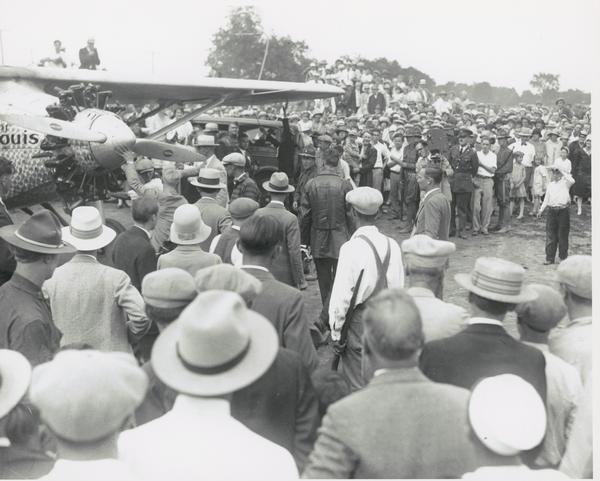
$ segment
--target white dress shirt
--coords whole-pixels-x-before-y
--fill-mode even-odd
[[[489,168],[497,168],[497,158],[496,154],[490,151],[486,154],[483,153],[483,151],[478,151],[477,154],[479,163]],[[477,175],[485,177],[491,178],[495,175],[480,166],[478,168]]]
[[[377,151],[377,158],[373,168],[381,168],[385,166],[389,158],[389,150],[387,146],[381,142],[372,145]]]
[[[390,171],[396,173],[401,173],[401,166],[400,164],[403,160],[403,147],[399,150],[394,147],[390,150],[390,154],[391,164]]]
[[[567,174],[563,174],[563,177],[558,181],[550,181],[547,186],[544,200],[540,209],[543,210],[548,206],[553,207],[566,206],[570,205],[570,195],[569,190],[574,181],[572,177]]]
[[[365,269],[356,298],[356,306],[367,300],[372,293],[377,281],[377,269],[375,260],[371,249],[365,240],[357,238],[360,234],[368,237],[374,245],[382,262],[387,252],[387,239],[390,239],[390,262],[386,277],[389,288],[404,287],[404,272],[400,247],[396,241],[384,235],[374,226],[363,226],[356,230],[352,237],[340,247],[337,270],[330,297],[329,313],[332,339],[339,340],[341,331],[350,302],[353,290],[358,279],[361,270]]]
[[[242,479],[246,481],[283,480],[298,479],[298,473],[294,460],[287,450],[256,434],[231,416],[229,402],[223,399],[192,397],[180,394],[176,399],[172,410],[159,418],[136,428],[122,433],[119,439],[119,458],[129,465],[135,475],[144,480],[204,479],[213,481],[222,480]]]

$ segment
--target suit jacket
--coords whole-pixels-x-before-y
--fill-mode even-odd
[[[516,340],[508,334],[502,326],[485,324],[471,324],[459,333],[451,337],[430,342],[425,345],[420,358],[420,366],[425,375],[434,381],[451,384],[469,389],[480,379],[501,374],[515,374],[530,383],[538,392],[544,401],[546,400],[547,385],[545,372],[546,362],[541,352]]]
[[[275,202],[271,202],[266,206],[256,211],[255,216],[262,216],[269,215],[277,219],[283,230],[283,238],[281,242],[281,248],[278,257],[274,260],[271,271],[276,279],[293,287],[298,287],[304,283],[304,275],[300,247],[300,231],[297,217],[285,209],[285,205]]]
[[[454,171],[454,175],[450,179],[450,183],[452,192],[462,193],[463,192],[473,192],[473,176],[477,174],[479,163],[476,151],[471,146],[467,146],[461,155],[459,145],[455,145],[450,150],[449,157],[449,161]]]
[[[16,262],[7,242],[0,238],[0,286],[10,279],[16,267]],[[0,227],[13,224],[12,219],[4,204],[0,200]]]
[[[309,458],[309,464],[302,476],[307,478],[459,478],[465,473],[481,466],[503,464],[502,457],[493,453],[482,445],[469,431],[468,408],[469,393],[463,388],[430,382],[417,368],[385,371],[372,379],[366,387],[330,406],[323,420],[315,447]]]
[[[211,235],[203,242],[200,245],[205,252],[208,252],[213,238],[224,231],[228,227],[232,224],[230,213],[214,199],[209,197],[200,198],[194,205],[200,210],[202,221],[211,228]]]
[[[146,233],[141,229],[135,226],[133,226],[126,231],[119,234],[115,240],[111,251],[112,261],[114,267],[123,271],[129,276],[134,287],[141,292],[141,283],[145,275],[156,270],[156,253]]]
[[[303,297],[300,291],[276,280],[271,273],[251,267],[241,266],[244,270],[253,275],[262,283],[263,291],[253,300],[252,309],[267,318],[274,326],[278,335],[280,346],[285,347],[297,352],[300,356],[305,366],[312,372],[317,368],[318,362],[316,351],[309,332],[309,322],[306,316]]]
[[[420,287],[408,287],[407,292],[414,300],[421,316],[422,323],[425,342],[428,342],[449,337],[459,332],[466,327],[469,316],[466,310],[459,306],[445,302],[435,297],[434,293],[428,289]]]
[[[87,48],[88,47],[84,47],[79,50],[80,69],[89,69],[96,70],[96,68],[100,63],[98,52],[96,48],[93,48],[90,53]]]
[[[170,267],[176,267],[187,271],[193,276],[200,269],[222,263],[218,255],[209,253],[204,251],[197,245],[178,245],[174,250],[158,257],[158,269],[162,269]]]
[[[439,189],[432,192],[420,203],[417,214],[414,234],[423,234],[438,240],[448,240],[450,227],[451,213],[450,204],[446,196]]]
[[[376,92],[378,93],[369,95],[367,103],[367,110],[369,114],[375,114],[375,108],[379,105],[381,113],[385,112],[386,105],[385,96],[380,92]]]

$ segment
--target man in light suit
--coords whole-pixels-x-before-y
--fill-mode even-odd
[[[207,158],[205,161],[197,164],[196,167],[214,169],[218,171],[221,185],[223,185],[217,193],[215,198],[218,204],[224,208],[227,207],[228,200],[227,173],[224,165],[220,159],[215,154],[215,148],[219,145],[215,143],[213,136],[209,135],[198,135],[196,139],[196,148],[199,153]]]
[[[435,292],[441,291],[444,279],[444,270],[450,256],[456,249],[455,244],[447,241],[436,240],[426,235],[418,234],[402,242],[402,251],[405,261],[407,283],[409,287],[407,291],[416,303],[420,313],[426,342],[449,337],[459,332],[464,328],[469,317],[465,309],[456,305],[445,302],[435,296]]]
[[[309,478],[460,478],[464,473],[482,466],[499,464],[499,457],[487,449],[469,432],[468,409],[469,392],[465,389],[429,381],[418,368],[418,359],[424,340],[419,311],[411,297],[402,289],[384,290],[372,299],[364,313],[363,354],[374,375],[366,387],[330,406],[323,420],[319,436],[302,477]]]
[[[442,170],[437,168],[423,168],[417,174],[417,181],[421,190],[425,192],[424,196],[417,211],[415,227],[413,230],[413,235],[420,234],[428,235],[434,239],[444,240],[448,240],[449,236],[451,215],[450,204],[447,198],[442,192],[440,186],[444,174]]]
[[[271,272],[273,263],[278,255],[279,245],[282,235],[280,223],[271,216],[253,216],[240,228],[240,236],[239,245],[243,258],[242,268],[262,282],[262,290],[255,299],[252,305],[252,309],[266,317],[274,325],[278,335],[280,346],[288,348],[297,352],[310,372],[314,371],[318,365],[318,360],[315,348],[312,342],[302,294],[296,289],[276,280]]]
[[[288,176],[283,172],[274,172],[269,180],[263,183],[263,189],[270,193],[271,201],[264,207],[257,210],[255,216],[269,215],[277,219],[282,228],[283,236],[278,258],[274,261],[272,273],[276,279],[284,283],[302,290],[306,288],[307,284],[305,280],[300,249],[300,232],[298,218],[286,209],[284,203],[287,196],[295,190],[293,186],[290,186]]]

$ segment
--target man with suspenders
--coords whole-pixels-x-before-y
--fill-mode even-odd
[[[382,234],[374,224],[383,200],[381,192],[370,187],[360,187],[346,193],[346,202],[351,205],[351,210],[356,222],[357,229],[350,239],[341,246],[337,270],[331,294],[329,309],[329,320],[334,348],[339,355],[342,362],[342,373],[347,379],[353,391],[362,388],[369,379],[363,375],[361,346],[362,328],[362,314],[366,303],[370,297],[387,288],[404,287],[404,275],[400,247],[395,240]],[[342,331],[348,335],[342,337]]]

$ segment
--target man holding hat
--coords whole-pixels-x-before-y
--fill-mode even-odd
[[[158,257],[157,269],[161,269],[169,267],[177,267],[187,271],[193,276],[199,269],[222,263],[220,257],[203,250],[201,245],[211,235],[211,228],[204,223],[198,209],[194,205],[186,204],[177,208],[174,214],[173,222],[171,226],[170,241],[177,246],[175,249]]]
[[[241,226],[258,210],[259,204],[254,200],[247,198],[238,198],[229,204],[228,210],[232,221],[232,225],[216,236],[212,240],[209,252],[216,254],[220,257],[223,263],[230,264],[239,267],[243,264],[242,259],[242,255],[237,246]]]
[[[248,480],[291,479],[298,477],[292,456],[282,448],[254,433],[233,418],[230,413],[230,401],[232,393],[248,386],[268,370],[277,355],[278,345],[276,332],[267,319],[248,309],[239,295],[232,292],[212,290],[201,293],[182,313],[177,320],[164,329],[153,347],[151,363],[156,376],[169,387],[179,393],[172,410],[156,420],[122,434],[119,443],[119,457],[128,464],[140,479],[228,479],[243,478]]]
[[[557,330],[556,335],[550,338],[550,351],[577,368],[584,383],[591,376],[593,335],[592,320],[592,256],[586,255],[574,255],[561,262],[556,270],[556,278],[567,309],[569,322],[563,329]]]
[[[130,421],[136,408],[143,401],[148,385],[147,377],[131,355],[113,352],[102,352],[91,350],[67,350],[58,353],[53,360],[36,367],[33,372],[30,393],[30,401],[39,411],[42,420],[57,441],[58,459],[49,474],[41,479],[48,480],[84,479],[91,480],[105,480],[109,479],[130,480],[135,479],[129,467],[117,459],[117,441],[119,433]]]
[[[294,187],[289,184],[288,176],[283,172],[274,172],[271,176],[270,180],[263,183],[263,189],[269,193],[271,199],[270,203],[256,211],[256,216],[269,215],[277,219],[282,228],[283,236],[278,258],[274,261],[272,272],[276,279],[289,285],[303,290],[308,286],[305,280],[300,247],[300,232],[298,218],[287,210],[284,203],[289,194],[295,191]]]
[[[201,245],[204,251],[208,251],[213,238],[222,232],[231,225],[231,218],[227,210],[218,200],[218,194],[224,189],[225,185],[221,180],[219,170],[208,168],[204,168],[200,170],[198,177],[189,179],[190,184],[197,188],[202,197],[194,204],[200,212],[203,222],[210,227],[211,233]]]
[[[362,388],[366,382],[361,371],[361,357],[362,316],[367,301],[383,289],[404,286],[404,278],[401,251],[395,240],[380,233],[374,223],[383,201],[382,192],[370,187],[360,187],[346,193],[346,201],[349,206],[357,228],[351,238],[341,246],[337,268],[331,292],[329,307],[329,323],[331,330],[331,338],[335,342],[334,349],[341,354],[342,372],[347,379],[353,391]],[[342,330],[347,332],[346,338],[342,339]],[[354,305],[350,304],[354,296]]]
[[[85,343],[98,350],[111,351],[132,352],[129,340],[140,340],[150,328],[150,322],[144,312],[144,303],[139,291],[133,286],[129,277],[125,272],[102,264],[97,260],[97,251],[110,243],[115,237],[115,232],[103,224],[100,213],[95,207],[83,206],[73,210],[70,226],[62,228],[62,237],[77,249],[77,253],[72,259],[55,270],[53,276],[43,284],[44,295],[49,301],[53,317],[57,326],[64,333],[61,342],[62,346],[74,343]]]
[[[462,307],[443,301],[434,294],[443,291],[444,274],[450,255],[456,251],[455,244],[447,241],[437,240],[427,235],[417,234],[402,242],[401,247],[405,264],[406,282],[409,287],[407,291],[413,298],[420,312],[425,340],[427,342],[452,336],[465,328],[469,315]]]
[[[508,334],[502,323],[508,311],[514,310],[516,304],[533,300],[537,297],[537,293],[523,284],[525,270],[517,264],[500,258],[481,257],[476,260],[473,271],[469,274],[455,274],[456,282],[470,292],[468,296],[471,316],[465,329],[451,337],[427,343],[421,355],[420,364],[423,371],[430,379],[471,389],[479,379],[499,374],[516,374],[532,384],[545,401],[546,394],[545,360],[541,352],[516,340]]]
[[[534,464],[539,467],[555,467],[559,465],[566,448],[567,441],[572,424],[576,406],[583,391],[581,379],[577,370],[572,366],[549,351],[548,340],[550,333],[566,315],[567,309],[559,292],[548,286],[540,284],[530,284],[530,288],[537,292],[538,297],[532,301],[519,304],[516,309],[517,323],[521,341],[541,351],[546,361],[547,394],[546,405],[548,420],[546,434],[541,450]]]
[[[33,366],[50,360],[58,350],[61,337],[61,333],[54,323],[48,303],[44,300],[41,290],[42,284],[51,277],[54,271],[64,258],[61,254],[74,254],[75,248],[63,242],[60,222],[54,214],[44,209],[36,212],[19,226],[9,225],[0,228],[0,237],[12,246],[17,264],[11,279],[0,287],[0,310],[3,314],[0,323],[0,349],[9,349],[21,352]]]
[[[255,181],[249,177],[248,173],[245,171],[246,161],[243,155],[238,152],[234,152],[227,155],[223,158],[223,164],[227,172],[228,181],[232,186],[230,197],[230,202],[240,197],[246,197],[258,202],[260,198],[260,191]]]

